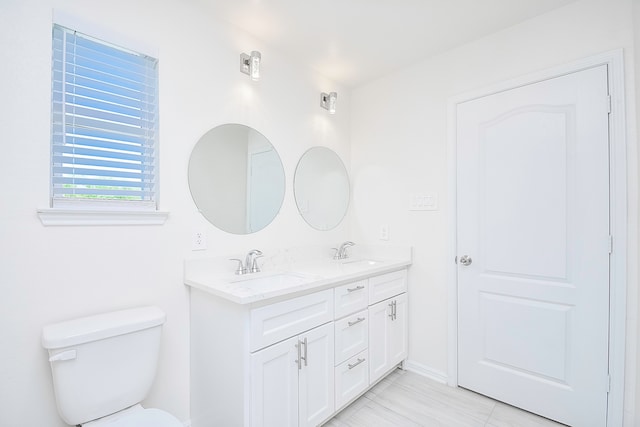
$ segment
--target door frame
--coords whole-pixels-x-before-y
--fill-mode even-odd
[[[448,101],[448,141],[447,145],[448,171],[448,243],[447,255],[448,327],[448,356],[447,381],[450,386],[458,386],[458,345],[458,326],[457,322],[458,310],[457,267],[454,260],[457,255],[457,207],[456,110],[458,104],[535,83],[558,77],[601,65],[607,65],[610,96],[611,112],[609,118],[610,176],[610,232],[614,239],[610,261],[609,345],[609,364],[610,390],[608,396],[607,422],[609,426],[623,425],[623,418],[626,328],[627,257],[627,164],[623,49],[618,49],[549,69],[541,71],[453,97]]]

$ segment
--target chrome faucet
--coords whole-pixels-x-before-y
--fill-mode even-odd
[[[348,258],[347,248],[355,245],[355,243],[350,241],[345,241],[347,242],[342,243],[339,248],[333,248],[336,252],[333,258],[335,260],[345,259]]]
[[[262,252],[256,249],[252,249],[246,256],[245,261],[245,268],[247,273],[256,273],[261,271],[257,263],[257,258],[262,257]]]
[[[241,259],[234,258],[229,260],[238,262],[238,266],[235,272],[236,275],[241,275],[251,273],[256,273],[261,271],[257,263],[257,259],[263,256],[261,250],[253,249],[247,253],[244,263]]]

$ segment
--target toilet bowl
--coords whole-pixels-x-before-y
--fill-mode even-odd
[[[183,427],[183,424],[170,414],[164,411],[154,408],[146,409],[139,405],[135,406],[103,418],[83,424],[82,427]]]
[[[166,319],[165,313],[157,307],[143,307],[75,319],[45,326],[42,335],[42,346],[48,350],[57,408],[62,419],[69,425],[87,427],[184,427],[173,415],[158,409],[144,409],[140,403],[147,395],[155,378],[160,342],[161,328]]]

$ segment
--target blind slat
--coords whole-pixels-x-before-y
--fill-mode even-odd
[[[124,190],[105,188],[71,188],[64,187],[58,188],[57,195],[75,195],[98,196],[135,196],[139,197],[150,193],[148,191],[138,190]]]
[[[120,142],[124,144],[131,144],[141,146],[152,146],[154,141],[155,133],[155,129],[150,129],[143,135],[135,134],[135,135],[116,132],[110,130],[90,128],[86,127],[82,128],[78,127],[69,126],[66,127],[66,137],[69,138],[76,137],[107,140],[114,142]]]
[[[145,187],[148,185],[144,182],[129,180],[111,180],[113,179],[106,180],[102,180],[93,178],[83,178],[75,177],[73,178],[60,178],[55,180],[54,185],[61,186],[71,184],[81,185],[88,186],[92,186],[96,185],[101,186],[127,187],[138,188]]]
[[[93,79],[68,72],[65,75],[65,91],[68,93],[74,93],[75,88],[79,87],[84,88],[89,88],[112,95],[137,100],[141,99],[145,95],[144,91],[129,88],[118,85],[110,81]]]
[[[118,48],[110,44],[90,38],[87,36],[68,30],[69,32],[69,40],[73,42],[78,46],[93,50],[97,52],[102,52],[115,60],[119,60],[134,64],[147,65],[150,58],[144,55],[137,54],[121,48]]]
[[[76,96],[103,101],[103,102],[139,110],[151,111],[155,111],[155,96],[149,95],[143,98],[141,97],[136,98],[126,97],[102,91],[89,87],[85,87],[74,85],[72,85],[72,91],[65,91],[65,96]],[[58,97],[62,98],[62,82],[55,82],[54,92]]]
[[[105,71],[110,70],[128,70],[122,76],[131,76],[131,80],[140,80],[140,76],[145,76],[147,68],[146,64],[127,60],[110,55],[106,52],[93,49],[79,45],[74,45],[72,41],[68,41],[66,47],[67,51],[71,51],[76,62],[85,63],[92,68],[104,68]]]
[[[67,120],[73,120],[78,117],[90,117],[93,119],[114,123],[118,123],[131,126],[137,129],[142,129],[147,125],[147,121],[142,115],[137,117],[114,113],[108,111],[78,106],[71,104],[67,100]]]
[[[124,178],[137,179],[145,181],[152,181],[156,178],[153,173],[149,172],[113,171],[108,171],[97,169],[89,169],[80,167],[58,166],[53,166],[53,171],[54,175],[52,180],[56,183],[57,175],[61,177],[74,176],[100,176],[118,178]]]
[[[111,122],[88,117],[74,116],[70,114],[66,114],[67,124],[67,128],[71,127],[77,128],[96,129],[117,134],[121,134],[136,137],[145,137],[145,129],[143,128],[127,125],[127,124]],[[67,134],[70,131],[67,129]]]
[[[150,147],[145,147],[138,144],[124,144],[116,141],[93,138],[79,137],[67,136],[65,145],[72,145],[78,147],[92,147],[97,149],[110,150],[116,150],[128,153],[134,153],[140,155],[145,154],[152,156],[155,150]]]
[[[132,163],[123,161],[101,160],[102,159],[87,158],[76,156],[65,156],[57,154],[53,156],[53,163],[60,165],[76,165],[86,167],[91,167],[103,169],[122,169],[126,170],[149,171],[153,170],[153,166],[141,163]]]
[[[67,102],[77,106],[99,110],[134,117],[141,114],[142,112],[147,113],[145,109],[127,106],[117,103],[108,102],[103,99],[94,97],[89,97],[67,93],[66,98]]]
[[[136,162],[145,163],[149,163],[153,160],[151,156],[146,156],[139,153],[112,151],[71,146],[66,145],[61,148],[60,152],[70,155],[85,156],[113,159],[121,159]]]

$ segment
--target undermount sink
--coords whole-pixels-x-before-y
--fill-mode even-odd
[[[286,272],[280,273],[264,273],[250,274],[231,279],[229,282],[236,285],[256,291],[274,290],[298,286],[317,279],[316,277],[300,273]]]
[[[371,266],[376,265],[382,263],[382,261],[375,260],[369,259],[349,259],[342,261],[343,266],[344,265],[356,265]]]

